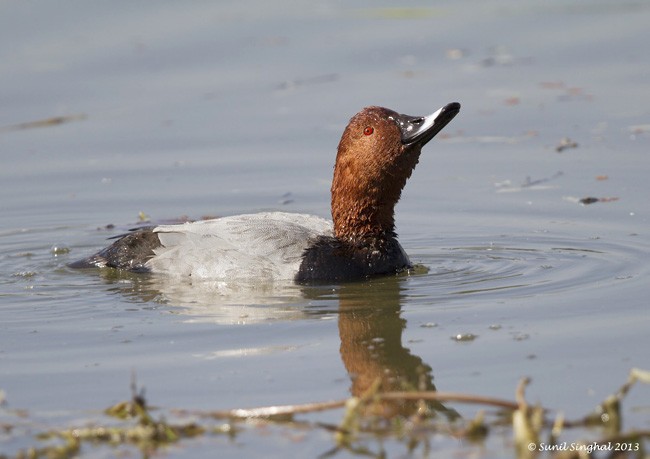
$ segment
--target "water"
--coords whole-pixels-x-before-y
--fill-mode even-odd
[[[359,381],[389,371],[417,384],[419,366],[438,389],[512,399],[519,377],[531,376],[528,399],[564,411],[569,418],[581,417],[621,385],[632,367],[648,368],[649,216],[647,180],[650,112],[648,30],[650,10],[644,2],[441,2],[404,8],[371,2],[352,6],[331,2],[308,6],[288,1],[280,4],[248,3],[134,5],[130,3],[49,5],[26,2],[3,5],[1,28],[0,184],[0,386],[8,401],[1,418],[17,427],[0,435],[0,455],[38,444],[33,433],[99,419],[105,407],[130,397],[129,385],[133,371],[151,403],[166,409],[223,409],[343,399],[358,390]],[[336,146],[348,118],[365,105],[378,104],[409,114],[426,114],[455,99],[464,105],[460,114],[425,150],[397,208],[398,234],[417,269],[412,274],[358,284],[319,287],[183,284],[152,277],[74,272],[64,265],[107,244],[107,238],[138,224],[140,212],[157,221],[268,210],[307,212],[328,217],[329,185]],[[248,426],[232,440],[217,436],[181,443],[166,451],[170,457],[210,457],[216,447],[223,456],[316,456],[332,448],[332,434],[323,430]],[[625,428],[647,428],[647,387],[634,388],[625,402]],[[507,453],[508,432],[490,437],[482,454],[499,458]],[[445,455],[476,450],[437,434],[433,449]],[[338,411],[307,418],[337,424],[343,415]],[[406,445],[386,442],[390,455],[404,454]],[[69,116],[46,127],[20,124]],[[87,447],[88,455],[111,456],[111,449]],[[565,137],[577,142],[577,148],[555,151]],[[8,409],[27,409],[27,420],[17,419]],[[577,201],[589,196],[606,199],[586,206]],[[476,407],[453,407],[472,417]],[[458,343],[456,335],[476,336]]]

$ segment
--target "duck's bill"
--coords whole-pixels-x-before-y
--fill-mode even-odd
[[[418,145],[423,146],[439,133],[460,111],[460,103],[454,102],[446,105],[430,115],[426,116],[418,116],[400,115],[396,121],[401,131],[402,144],[407,145],[420,144]]]

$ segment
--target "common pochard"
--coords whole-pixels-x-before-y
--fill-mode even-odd
[[[291,279],[299,283],[346,281],[401,272],[412,266],[395,233],[394,210],[406,182],[418,162],[421,149],[459,113],[460,103],[450,103],[428,116],[408,116],[377,106],[366,107],[350,119],[339,143],[331,189],[331,206],[332,222],[310,215],[280,212],[270,212],[240,215],[173,225],[163,225],[135,230],[118,238],[113,244],[94,255],[70,264],[72,268],[107,267],[138,272],[162,273],[172,276],[219,280],[252,279],[268,280]]]

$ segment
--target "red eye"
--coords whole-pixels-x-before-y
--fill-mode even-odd
[[[364,134],[364,135],[368,136],[372,134],[373,134],[374,130],[372,127],[366,127],[363,132]]]

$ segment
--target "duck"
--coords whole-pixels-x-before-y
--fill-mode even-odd
[[[356,281],[384,275],[394,275],[414,267],[398,240],[395,228],[395,207],[406,183],[418,163],[422,148],[438,134],[460,111],[460,103],[452,101],[428,116],[409,116],[378,106],[366,107],[352,117],[344,130],[338,146],[331,188],[331,221],[312,215],[284,212],[264,212],[230,216],[200,221],[139,228],[115,237],[113,243],[95,254],[69,264],[70,268],[105,268],[138,272],[157,273],[179,278],[229,281],[239,279],[256,279],[262,281],[289,280],[299,284]]]

